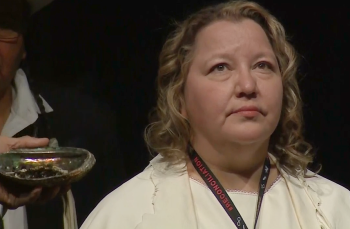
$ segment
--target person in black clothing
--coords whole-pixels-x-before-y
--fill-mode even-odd
[[[125,170],[122,156],[119,150],[117,130],[115,122],[116,116],[103,101],[99,101],[73,88],[63,88],[56,85],[42,84],[31,80],[29,68],[25,61],[26,54],[24,44],[24,39],[31,13],[30,6],[26,0],[0,0],[0,131],[3,136],[12,137],[31,136],[35,137],[56,138],[61,146],[85,148],[94,154],[96,159],[96,164],[90,173],[78,183],[72,185],[72,191],[74,196],[78,222],[78,226],[82,223],[92,209],[103,197],[126,179]],[[55,198],[43,205],[30,205],[7,211],[4,217],[5,229],[26,229],[28,224],[28,229],[39,229],[43,228],[58,229],[64,228],[62,217],[63,208],[61,198]],[[38,9],[37,5],[43,6],[51,1],[31,0],[33,8]],[[56,188],[53,192],[44,190],[42,195],[50,199],[60,191]]]

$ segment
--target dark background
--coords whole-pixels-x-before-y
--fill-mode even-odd
[[[54,84],[58,87],[71,88],[82,92],[98,101],[103,101],[115,112],[116,126],[129,177],[139,172],[148,164],[149,154],[143,141],[143,132],[148,120],[148,113],[155,104],[155,79],[157,71],[158,54],[167,34],[171,31],[171,20],[182,20],[191,12],[216,1],[193,0],[153,1],[131,1],[127,2],[100,0],[57,0],[33,17],[27,40],[27,48],[32,78],[40,82]],[[305,126],[306,139],[313,144],[318,153],[317,161],[323,165],[321,175],[350,188],[349,126],[349,107],[350,31],[350,17],[345,3],[334,1],[322,4],[318,1],[257,1],[264,6],[282,22],[292,43],[302,56],[300,85],[304,102]],[[114,177],[110,176],[110,182],[114,182]]]

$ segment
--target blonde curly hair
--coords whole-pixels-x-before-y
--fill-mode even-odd
[[[269,152],[274,155],[283,169],[289,174],[294,176],[306,172],[308,164],[313,161],[312,146],[304,140],[302,133],[303,122],[302,113],[302,104],[296,76],[298,65],[296,52],[286,38],[285,30],[278,20],[265,9],[257,3],[245,1],[232,1],[205,8],[192,15],[184,21],[176,25],[176,29],[167,39],[160,54],[159,63],[159,70],[157,79],[158,95],[157,106],[154,113],[154,119],[146,128],[144,137],[150,151],[161,154],[163,158],[173,164],[180,163],[186,159],[190,140],[192,136],[191,128],[189,124],[180,112],[184,99],[184,87],[191,62],[191,56],[196,36],[201,29],[218,20],[234,20],[251,19],[260,25],[264,30],[271,44],[278,61],[283,84],[283,103],[281,115],[278,126],[270,138]]]

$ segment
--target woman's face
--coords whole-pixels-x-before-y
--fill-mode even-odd
[[[193,60],[190,66],[184,89],[184,103],[180,112],[188,119],[194,132],[194,141],[208,141],[212,144],[225,144],[229,142],[241,144],[250,144],[268,141],[278,124],[281,114],[283,91],[281,76],[275,54],[264,31],[257,23],[249,19],[233,22],[224,20],[215,22],[202,29],[197,35],[194,47]]]

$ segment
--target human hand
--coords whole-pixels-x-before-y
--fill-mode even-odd
[[[68,185],[61,187],[44,188],[40,187],[33,188],[31,187],[20,185],[1,179],[0,182],[0,203],[9,209],[15,209],[26,204],[37,203],[41,204],[46,202],[52,199],[58,195],[64,194],[70,189],[70,185]],[[0,136],[0,153],[6,152],[12,149],[23,148],[29,148],[44,147],[49,143],[49,139],[45,138],[33,138],[28,136],[19,138],[11,138]]]
[[[45,138],[35,138],[27,136],[18,138],[11,138],[3,136],[0,136],[0,153],[2,153],[12,150],[10,149],[26,148],[30,148],[43,147],[48,145],[49,141],[49,139]]]

